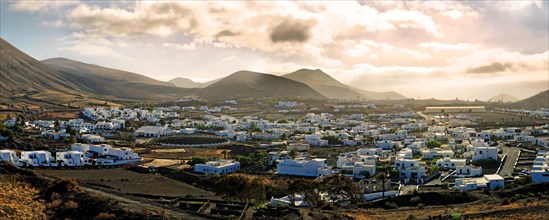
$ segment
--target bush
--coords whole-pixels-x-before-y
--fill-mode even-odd
[[[489,189],[488,188],[484,188],[483,191],[484,194],[486,195],[490,195],[491,194]]]
[[[386,208],[391,209],[397,209],[398,207],[398,205],[394,202],[387,202],[384,204]]]
[[[116,215],[107,213],[101,213],[97,215],[94,219],[96,220],[100,220],[115,219],[116,217]]]
[[[79,207],[78,203],[73,201],[69,201],[65,203],[64,208],[65,209],[69,210],[70,209],[78,209]]]
[[[506,199],[502,201],[501,205],[509,205],[510,204],[509,200]]]
[[[408,215],[409,216],[405,219],[408,220],[416,220],[417,218],[413,215],[412,214]]]
[[[410,203],[414,204],[418,204],[421,203],[422,200],[421,199],[419,196],[415,196],[417,197],[414,197],[410,199]]]

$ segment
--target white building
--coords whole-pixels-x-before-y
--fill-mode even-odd
[[[226,160],[220,160],[216,161],[209,161],[204,164],[196,164],[195,167],[194,172],[208,174],[225,174],[235,172],[240,169],[240,164],[241,163],[232,161]]]
[[[16,152],[12,150],[0,150],[0,161],[5,161],[10,162],[14,164],[18,164],[19,162],[19,157],[16,156]]]
[[[68,151],[64,152],[57,152],[56,155],[56,161],[64,166],[79,166],[90,165],[89,160],[90,159],[85,156],[84,152],[76,151]]]
[[[497,174],[492,174],[494,175],[485,175],[484,177],[476,178],[461,178],[455,179],[455,186],[458,190],[462,191],[466,191],[479,189],[483,188],[494,189],[503,188],[504,186],[504,178]]]
[[[498,158],[497,154],[499,150],[497,146],[488,146],[488,144],[484,142],[477,141],[472,143],[472,144],[467,146],[467,151],[465,155],[471,158],[473,162],[480,160],[497,160]]]
[[[422,149],[421,151],[422,157],[420,158],[424,159],[443,158],[450,157],[450,158],[454,157],[454,152],[450,149],[433,148],[431,149]]]
[[[321,136],[318,134],[313,134],[311,135],[305,135],[304,137],[306,141],[307,141],[309,145],[314,146],[327,146],[328,144],[328,140],[322,140]]]
[[[428,113],[464,113],[481,112],[485,112],[485,107],[483,106],[442,106],[438,107],[426,107],[425,111],[423,112]]]
[[[549,153],[545,150],[540,150],[537,155],[534,161],[533,167],[531,172],[532,182],[549,182]]]
[[[465,166],[466,164],[466,159],[461,159],[446,157],[444,158],[439,159],[436,161],[436,165],[442,168],[452,169],[456,169],[459,166]]]
[[[81,139],[88,141],[90,143],[101,143],[105,141],[105,138],[98,135],[88,134],[83,134],[82,136],[81,134]]]
[[[170,136],[174,134],[173,130],[167,127],[155,126],[143,126],[134,132],[134,136],[137,137],[159,137]]]
[[[44,151],[22,151],[21,154],[20,162],[28,166],[49,166],[51,162],[54,162],[54,158],[52,157],[50,152]]]
[[[332,174],[332,169],[326,163],[326,159],[318,159],[306,160],[302,158],[297,158],[299,159],[282,161],[277,164],[277,174],[286,175],[304,176],[317,177]]]
[[[394,147],[392,146],[398,147],[402,147],[401,142],[397,141],[385,140],[381,141],[376,141],[376,146],[377,148],[386,149],[391,149]]]
[[[411,178],[417,180],[415,181],[421,183],[422,179],[421,178],[425,176],[425,168],[424,166],[420,166],[419,161],[415,159],[411,159],[397,158],[395,161],[395,167],[399,173],[399,177],[405,179],[405,182],[409,182]]]
[[[455,175],[458,177],[463,177],[468,176],[475,177],[482,176],[482,167],[477,167],[470,165],[459,165],[456,167],[456,171]]]

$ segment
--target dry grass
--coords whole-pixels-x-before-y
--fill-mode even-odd
[[[0,219],[46,219],[46,208],[44,200],[34,200],[34,198],[38,197],[39,191],[27,182],[23,181],[20,177],[9,175],[0,175]]]

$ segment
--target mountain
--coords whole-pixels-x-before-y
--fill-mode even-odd
[[[85,92],[103,96],[110,96],[122,98],[141,99],[149,99],[170,96],[180,96],[189,95],[196,91],[196,89],[188,89],[175,87],[173,84],[153,79],[139,74],[76,61],[64,58],[53,58],[41,61],[46,65],[60,74],[63,79],[74,84],[78,85],[81,90]]]
[[[221,78],[209,81],[203,83],[197,82],[191,81],[193,80],[186,78],[178,77],[168,81],[170,83],[176,86],[176,87],[187,88],[203,88],[208,86],[224,78]]]
[[[519,109],[529,109],[533,110],[541,108],[549,108],[549,90],[546,90],[526,99],[513,103],[512,102],[509,106],[510,108]]]
[[[324,96],[305,84],[291,80],[286,78],[268,74],[248,71],[238,71],[198,91],[198,95],[209,98],[272,98],[287,98],[296,97],[316,99],[326,99]]]
[[[3,96],[10,96],[21,93],[26,93],[24,94],[48,91],[53,91],[67,93],[75,93],[80,92],[80,88],[76,85],[63,79],[61,75],[51,68],[21,51],[1,38],[0,39],[0,87]]]
[[[489,99],[488,102],[515,102],[519,100],[519,99],[513,96],[503,93],[500,94]]]
[[[198,83],[193,81],[192,80],[187,78],[178,77],[168,81],[170,83],[176,86],[176,87],[189,88],[201,88],[203,87],[202,83]]]
[[[301,69],[282,76],[284,77],[296,81],[305,83],[328,98],[337,99],[355,99],[359,98],[363,99],[380,100],[384,99],[397,100],[406,99],[406,97],[395,92],[378,92],[366,91],[351,87],[340,82],[321,70],[317,69],[316,70],[306,69]]]

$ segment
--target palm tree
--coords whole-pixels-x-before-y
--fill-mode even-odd
[[[373,177],[375,178],[382,181],[382,198],[384,197],[386,189],[386,187],[385,185],[387,177],[389,177],[390,173],[393,168],[390,166],[381,166],[377,168],[377,174]]]

